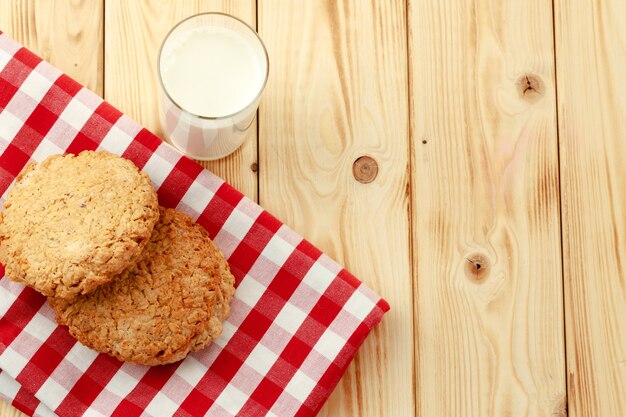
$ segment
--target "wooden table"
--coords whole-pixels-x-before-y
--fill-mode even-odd
[[[224,11],[238,16],[257,28],[269,51],[271,75],[250,140],[234,156],[206,165],[348,267],[392,303],[392,310],[364,345],[321,414],[325,416],[478,416],[626,416],[626,262],[626,111],[626,2],[619,0],[423,0],[397,1],[324,0],[156,1],[96,0],[71,1],[1,0],[0,28],[159,134],[155,57],[161,40],[173,23],[200,11]],[[1,416],[20,415],[7,404],[0,406]],[[372,181],[374,162],[379,171]],[[374,160],[362,165],[364,155]]]

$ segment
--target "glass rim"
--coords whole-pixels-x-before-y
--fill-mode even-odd
[[[269,57],[264,43],[255,29],[251,27],[248,23],[239,18],[229,14],[221,12],[203,12],[191,15],[175,24],[168,32],[161,43],[157,57],[157,71],[160,87],[166,96],[178,109],[195,117],[206,120],[222,120],[231,118],[243,112],[259,99],[263,92],[269,77]],[[253,33],[261,46],[265,57],[266,68],[263,82],[258,92],[250,102],[240,109],[232,113],[222,116],[205,116],[194,113],[181,106],[170,94],[164,84],[161,72],[161,58],[164,46],[170,37],[172,33],[184,23],[192,19],[207,15],[219,16],[237,21],[242,24]]]

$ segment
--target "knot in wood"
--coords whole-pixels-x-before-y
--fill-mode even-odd
[[[545,87],[543,82],[540,77],[533,74],[525,74],[518,79],[516,83],[518,91],[521,97],[526,100],[533,102],[537,100],[542,97],[545,91]]]
[[[490,269],[491,265],[488,259],[485,255],[479,253],[475,253],[466,258],[466,264],[465,271],[468,278],[476,282],[480,282],[484,280],[489,274]]]
[[[361,183],[365,184],[370,183],[377,177],[378,171],[378,164],[372,157],[368,156],[362,156],[357,158],[353,164],[353,175],[356,180]]]

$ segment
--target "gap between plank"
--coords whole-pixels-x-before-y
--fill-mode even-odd
[[[562,302],[563,334],[564,371],[565,385],[565,406],[566,416],[569,416],[570,407],[569,406],[569,394],[570,388],[568,374],[567,339],[566,298],[565,266],[564,255],[564,226],[562,202],[563,195],[561,181],[561,165],[560,142],[559,106],[558,83],[557,50],[556,31],[556,14],[555,0],[551,0],[552,10],[553,56],[554,68],[554,84],[555,106],[555,112],[557,147],[557,155],[558,183],[559,191],[558,200],[560,235],[561,274],[562,286]]]
[[[414,149],[412,119],[413,114],[412,103],[412,83],[411,70],[412,66],[410,40],[411,42],[410,29],[410,0],[404,1],[405,9],[405,16],[406,58],[407,102],[407,110],[408,138],[407,136],[409,156],[407,163],[407,181],[406,185],[407,189],[406,193],[408,200],[409,240],[409,268],[411,279],[411,298],[412,314],[413,344],[412,383],[413,407],[413,413],[414,417],[418,417],[418,402],[417,390],[419,382],[417,375],[418,343],[418,319],[416,301],[416,294],[417,280],[415,262],[416,264],[414,245],[413,222],[414,218],[413,213],[413,203],[412,176],[414,165]]]
[[[105,61],[106,35],[105,31],[106,21],[106,0],[102,0],[102,27],[101,31],[102,41],[102,48],[100,53],[102,69],[102,98],[106,101],[106,84],[105,80],[106,80],[105,74],[106,66]]]
[[[256,178],[257,192],[256,199],[258,204],[261,205],[261,195],[260,191],[261,175],[261,170],[262,168],[260,158],[260,104],[256,112],[256,160],[257,168],[256,173],[257,180]],[[258,0],[255,0],[255,28],[256,32],[260,35],[259,18],[259,13]],[[269,71],[271,70],[268,66],[268,72],[267,76],[269,79]],[[262,94],[266,92],[263,90]]]

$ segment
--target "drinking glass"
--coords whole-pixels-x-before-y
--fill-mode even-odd
[[[255,118],[261,96],[267,81],[269,70],[269,58],[264,44],[254,29],[240,19],[223,13],[210,12],[197,14],[185,19],[172,28],[165,38],[160,49],[157,63],[161,104],[161,122],[165,135],[169,142],[186,155],[199,160],[213,160],[229,155],[242,145]],[[238,107],[227,114],[210,114],[210,111],[198,111],[198,106],[193,110],[186,108],[180,95],[177,99],[175,89],[164,81],[164,74],[176,53],[176,48],[180,48],[189,39],[190,33],[195,30],[212,30],[231,31],[242,39],[249,57],[258,60],[258,68],[254,65],[255,77],[261,80],[257,85],[235,82],[237,88],[247,88],[246,96],[251,98],[241,103]],[[233,53],[231,45],[222,45],[222,48],[197,48],[193,55],[200,59],[220,60],[224,57],[219,55]],[[209,97],[199,90],[186,93],[188,99],[212,100],[217,106],[225,97]],[[195,74],[185,82],[200,83],[208,81],[201,75]],[[190,94],[202,94],[204,97],[189,97]]]

